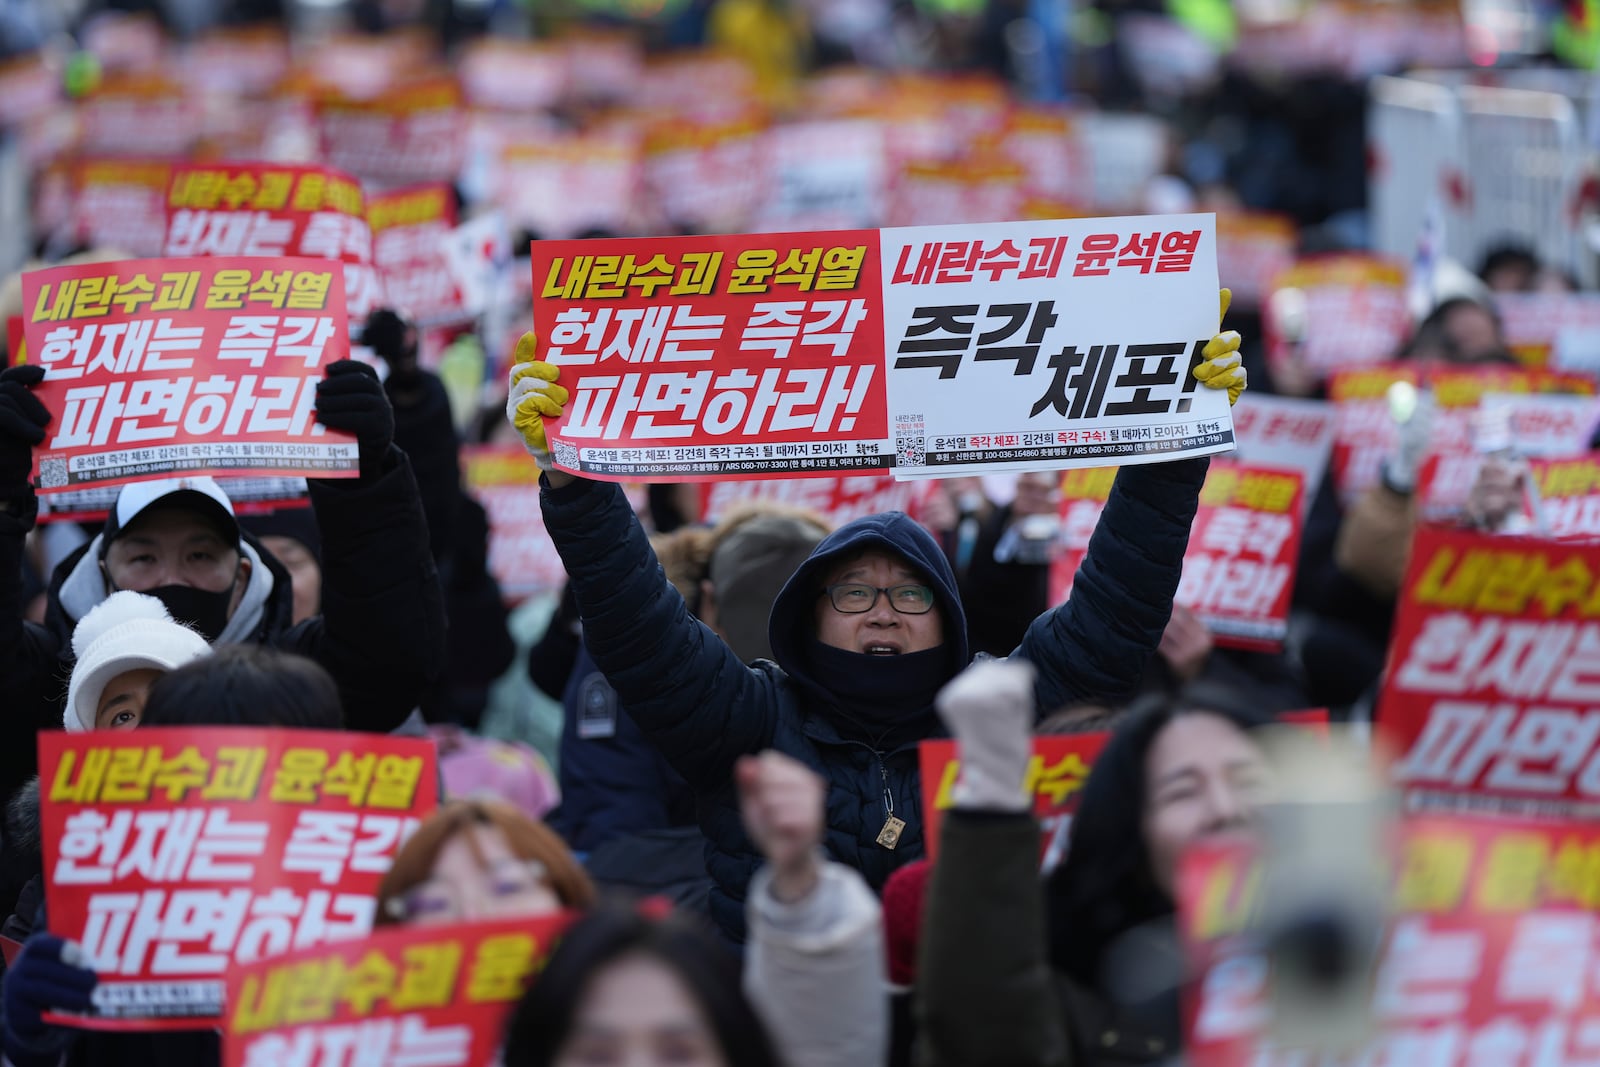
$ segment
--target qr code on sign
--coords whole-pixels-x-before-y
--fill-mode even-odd
[[[925,438],[921,436],[902,436],[896,438],[897,458],[897,465],[904,467],[920,467],[925,466],[926,460]]]
[[[579,465],[578,449],[571,444],[557,443],[554,446],[554,458],[557,464],[572,470],[578,469]]]
[[[68,483],[68,465],[65,459],[57,457],[42,459],[40,465],[40,487],[45,489],[65,487]]]

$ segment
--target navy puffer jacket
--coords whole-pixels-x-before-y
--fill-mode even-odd
[[[743,897],[762,856],[743,832],[731,770],[738,757],[772,747],[813,767],[828,782],[826,848],[833,858],[856,868],[878,889],[894,869],[925,854],[916,744],[881,752],[841,734],[826,697],[835,680],[807,677],[800,649],[813,624],[814,602],[828,561],[870,546],[888,547],[917,565],[935,586],[953,654],[944,661],[951,677],[968,661],[965,621],[950,568],[934,541],[919,525],[898,512],[848,523],[822,542],[774,602],[770,632],[776,662],[743,663],[711,630],[693,618],[666,579],[622,491],[615,485],[580,480],[542,493],[544,519],[571,580],[583,622],[585,644],[634,720],[693,788],[715,889],[711,903],[714,919],[731,938],[743,940]],[[1134,690],[1168,620],[1206,467],[1204,459],[1122,469],[1066,604],[1035,619],[1015,654],[1037,666],[1036,699],[1043,712],[1077,703],[1114,700]],[[907,823],[894,850],[877,844],[891,797],[895,815]]]

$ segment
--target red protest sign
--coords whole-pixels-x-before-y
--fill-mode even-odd
[[[749,225],[765,193],[763,178],[765,116],[749,114],[715,121],[697,121],[679,117],[651,126],[646,134],[643,176],[646,189],[668,222],[709,232],[737,231]]]
[[[284,1067],[291,1064],[345,1063],[352,1048],[371,1063],[427,1065],[431,1067],[489,1067],[497,1063],[506,1019],[534,976],[541,971],[573,915],[559,913],[542,917],[395,928],[357,942],[318,948],[244,965],[229,973],[224,1067]]]
[[[196,143],[203,127],[202,98],[189,94],[183,86],[154,75],[128,75],[109,78],[79,105],[82,150],[93,155],[132,155],[179,158],[187,156]]]
[[[81,161],[70,168],[71,226],[77,238],[90,247],[116,249],[135,256],[162,255],[166,222],[164,199],[173,164],[162,160],[98,159]]]
[[[562,418],[546,427],[558,464],[586,474],[689,481],[711,474],[753,477],[889,468],[890,464],[882,353],[883,336],[877,232],[840,232],[600,242],[537,242],[533,249],[534,318],[547,361],[561,368],[573,396]]]
[[[47,902],[52,932],[82,943],[88,965],[99,974],[93,1017],[63,1019],[69,1025],[98,1029],[181,1029],[222,1015],[223,978],[233,966],[330,941],[366,936],[372,925],[377,887],[402,841],[438,801],[432,742],[357,733],[229,728],[151,729],[132,732],[40,733],[39,756]]]
[[[494,199],[514,224],[546,238],[570,238],[589,230],[626,233],[639,216],[643,175],[643,138],[637,131],[619,126],[580,132],[554,132],[535,138],[519,138],[508,141],[497,154]]]
[[[1109,740],[1109,733],[1100,732],[1071,735],[1035,736],[1024,788],[1034,799],[1034,814],[1043,827],[1041,860],[1062,854],[1080,793],[1094,762]],[[936,860],[944,812],[954,806],[954,789],[961,771],[957,743],[951,740],[932,740],[919,744],[923,812],[926,826],[925,841],[929,857]]]
[[[1508,348],[1526,365],[1590,371],[1600,370],[1600,294],[1575,292],[1496,293],[1494,300]]]
[[[1600,833],[1586,826],[1432,818],[1407,821],[1402,828],[1391,873],[1391,913],[1382,932],[1368,1013],[1372,1031],[1368,1041],[1326,1058],[1270,1039],[1272,967],[1246,935],[1264,893],[1263,861],[1244,843],[1191,850],[1179,869],[1179,932],[1198,978],[1185,988],[1186,1059],[1199,1067],[1300,1067],[1308,1062],[1476,1067],[1480,1063],[1574,1065],[1587,1062],[1594,1042],[1586,1024],[1600,996],[1594,977],[1600,927]]]
[[[1477,808],[1515,813],[1557,814],[1600,810],[1600,722],[1590,711],[1600,693],[1595,681],[1600,660],[1600,545],[1563,543],[1424,527],[1416,532],[1401,593],[1377,723],[1397,755],[1391,773],[1413,807]]]
[[[1198,614],[1221,646],[1257,650],[1276,650],[1285,636],[1304,520],[1303,480],[1298,470],[1214,462],[1204,485],[1184,561],[1183,575],[1175,601]],[[1113,484],[1115,467],[1064,472],[1059,513],[1062,520],[1062,550],[1051,564],[1051,602],[1065,601]]]
[[[1567,459],[1533,459],[1529,464],[1536,500],[1535,508],[1541,533],[1556,539],[1600,539],[1600,454],[1589,454]]]
[[[452,187],[442,184],[429,184],[373,195],[367,207],[373,242],[373,261],[380,275],[387,303],[420,324],[429,325],[456,321],[470,317],[464,308],[462,293],[445,246],[457,219]]]
[[[1308,257],[1276,277],[1271,287],[1274,291],[1297,290],[1304,296],[1302,301],[1267,300],[1265,322],[1269,361],[1276,367],[1294,360],[1319,377],[1343,370],[1382,362],[1394,357],[1412,325],[1405,301],[1405,271],[1402,265],[1373,256],[1343,254]]]
[[[34,450],[36,483],[43,493],[187,474],[248,473],[255,476],[356,477],[359,451],[350,435],[329,432],[311,418],[322,367],[348,354],[341,269],[322,260],[225,258],[122,261],[34,271],[22,276],[29,360],[47,371],[36,393],[53,416],[45,443]]]
[[[566,572],[543,521],[539,498],[539,471],[527,453],[518,445],[464,446],[461,454],[465,485],[486,511],[489,527],[488,565],[506,599],[519,600],[546,593],[560,592],[567,580]]]
[[[324,167],[218,162],[174,167],[166,194],[168,217],[163,253],[168,256],[305,256],[344,262],[344,289],[350,316],[361,322],[379,299],[379,282],[373,262],[372,238],[361,185],[347,174]]]
[[[711,482],[702,487],[701,522],[715,524],[730,511],[740,506],[755,503],[779,504],[815,512],[836,527],[861,517],[892,511],[900,511],[915,514],[933,485],[929,483],[898,481],[889,475],[874,474],[843,477]]]
[[[1032,754],[1024,782],[1024,791],[1035,799],[1033,811],[1042,828],[1042,863],[1051,867],[1064,856],[1071,824],[1084,785],[1095,762],[1111,738],[1109,731],[1037,735],[1032,739]],[[927,830],[925,840],[930,859],[936,859],[944,813],[955,805],[954,790],[960,774],[959,748],[955,740],[927,740],[918,745],[922,804]],[[1277,718],[1283,722],[1327,733],[1328,715],[1326,708],[1284,713]]]
[[[1305,507],[1309,510],[1326,472],[1334,442],[1337,414],[1331,404],[1321,401],[1246,392],[1233,409],[1233,422],[1239,461],[1296,469],[1301,473],[1304,486]]]
[[[1242,309],[1261,307],[1277,278],[1293,267],[1298,240],[1297,228],[1290,217],[1275,214],[1251,212],[1220,212],[1217,219],[1219,273],[1233,293],[1233,306]]]
[[[369,100],[332,96],[316,103],[316,119],[322,158],[334,167],[384,187],[451,181],[459,174],[465,157],[467,124],[461,89],[453,78],[439,76],[391,88]]]

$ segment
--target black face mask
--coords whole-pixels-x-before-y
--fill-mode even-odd
[[[226,590],[214,593],[183,585],[169,585],[145,591],[145,595],[151,596],[161,601],[175,620],[193,627],[211,644],[220,636],[227,624],[234,588],[231,584]]]

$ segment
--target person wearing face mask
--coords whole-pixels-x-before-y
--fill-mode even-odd
[[[449,801],[421,824],[397,855],[378,890],[377,925],[426,924],[460,921],[542,916],[565,909],[584,910],[594,903],[596,888],[555,832],[505,802],[475,799]]]
[[[1251,832],[1270,770],[1252,731],[1269,722],[1241,709],[1161,699],[1136,705],[1121,717],[1086,781],[1063,861],[1039,888],[1040,832],[1025,785],[1031,754],[1034,682],[1031,665],[1011,661],[979,663],[954,681],[939,696],[939,711],[958,741],[961,768],[931,879],[916,981],[917,1062],[928,1067],[1097,1067],[1168,1062],[1180,1052],[1177,992],[1185,974],[1173,924],[1176,869],[1183,850],[1198,841]]]
[[[211,645],[260,644],[309,656],[333,675],[351,729],[387,732],[400,724],[441,669],[445,627],[443,603],[416,484],[406,455],[393,445],[394,417],[382,386],[368,367],[348,360],[330,364],[316,390],[317,418],[322,425],[356,436],[360,462],[359,478],[309,481],[312,508],[322,539],[321,614],[295,622],[291,576],[257,538],[242,532],[227,494],[208,476],[138,482],[122,488],[100,534],[56,566],[43,627],[23,621],[19,582],[22,543],[36,516],[37,503],[29,478],[32,448],[46,439],[51,416],[32,391],[43,369],[26,365],[0,371],[0,689],[9,695],[0,718],[0,794],[8,796],[36,770],[35,730],[53,726],[63,714],[60,679],[71,672],[73,626],[110,595],[127,589],[161,600],[174,620],[196,629]]]
[[[558,947],[510,1016],[502,1062],[507,1067],[779,1067],[783,1063],[758,1015],[741,991],[738,963],[713,936],[680,912],[657,917],[640,909],[606,904],[567,928]]]
[[[767,626],[773,658],[746,665],[723,639],[695,618],[665,579],[620,486],[580,479],[555,467],[546,444],[544,419],[560,416],[568,398],[557,367],[539,359],[537,340],[529,333],[517,345],[506,413],[541,469],[543,519],[568,573],[582,620],[585,645],[633,719],[694,790],[713,882],[709,908],[719,927],[734,941],[744,940],[743,900],[761,858],[741,824],[732,770],[738,757],[772,747],[821,773],[828,783],[826,850],[879,890],[893,871],[924,852],[917,745],[942,732],[932,704],[937,691],[971,661],[966,614],[951,566],[933,536],[902,512],[870,516],[846,524],[821,541],[774,599]],[[1123,468],[1119,474],[1068,603],[1034,620],[1013,655],[1037,664],[1038,706],[1051,708],[1120,696],[1136,686],[1168,620],[1207,462],[1198,459]],[[1236,398],[1246,385],[1235,332],[1212,338],[1195,378]]]

